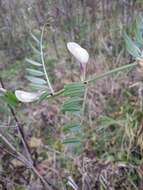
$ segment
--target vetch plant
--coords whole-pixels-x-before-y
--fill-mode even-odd
[[[18,101],[25,103],[35,102],[36,101],[64,96],[65,100],[62,105],[61,108],[62,113],[69,113],[72,118],[72,122],[67,124],[63,126],[63,130],[65,134],[65,138],[62,142],[69,145],[70,144],[74,145],[80,149],[78,152],[82,152],[82,147],[85,135],[84,132],[84,115],[86,104],[87,97],[88,93],[88,88],[90,88],[90,83],[94,82],[108,76],[125,70],[137,66],[138,64],[137,62],[130,64],[124,65],[120,67],[108,71],[99,75],[94,75],[89,78],[86,74],[86,67],[89,60],[89,55],[86,49],[83,48],[78,44],[74,42],[68,42],[67,47],[71,54],[76,58],[80,65],[81,71],[81,81],[78,81],[64,85],[62,89],[55,91],[50,81],[48,73],[47,74],[44,58],[43,46],[44,26],[41,33],[41,38],[39,39],[33,34],[31,34],[32,39],[34,40],[35,46],[32,45],[32,48],[36,54],[38,58],[33,60],[29,58],[26,59],[28,66],[26,70],[27,72],[26,78],[27,78],[31,87],[31,92],[17,89],[14,93],[5,88],[1,79],[0,95],[7,104],[15,120],[17,127],[18,132],[20,136],[21,141],[25,150],[26,156],[18,152],[16,158],[22,162],[36,174],[47,188],[49,190],[51,186],[56,189],[51,183],[46,181],[43,176],[40,175],[34,166],[32,157],[21,126],[20,122],[16,116],[15,111]],[[138,60],[142,61],[143,56],[139,46],[129,38],[127,34],[124,34],[125,40],[128,51]],[[4,141],[12,151],[16,152],[16,148],[0,133],[0,139]],[[136,35],[138,38],[138,43],[141,35],[139,26]],[[76,183],[75,185],[69,185],[73,188],[76,187]]]
[[[64,144],[82,145],[84,133],[83,131],[84,119],[84,113],[88,91],[88,87],[91,83],[110,75],[126,69],[131,68],[137,65],[137,63],[128,64],[123,66],[106,72],[100,75],[94,75],[89,78],[86,78],[86,67],[89,60],[89,55],[86,49],[85,49],[78,44],[74,42],[68,42],[67,47],[70,52],[76,59],[79,62],[81,71],[81,81],[73,82],[74,83],[65,84],[63,88],[55,92],[49,78],[46,68],[44,60],[43,46],[44,26],[42,30],[40,40],[33,34],[30,34],[33,40],[35,45],[32,44],[31,46],[34,52],[38,58],[37,60],[33,60],[29,58],[26,59],[26,62],[29,64],[27,70],[26,68],[27,73],[26,78],[30,81],[29,85],[31,86],[32,90],[31,92],[23,90],[16,90],[15,93],[16,98],[21,102],[28,103],[46,99],[53,98],[59,96],[63,96],[67,98],[63,103],[60,110],[64,113],[69,112],[74,119],[71,123],[66,124],[63,128],[63,131],[65,131],[65,138],[63,141]]]
[[[66,97],[66,99],[61,107],[62,113],[69,112],[74,119],[71,123],[66,124],[63,128],[65,132],[65,138],[63,141],[64,144],[69,144],[82,145],[84,133],[83,131],[84,119],[84,113],[88,91],[88,86],[93,82],[107,76],[126,69],[131,68],[137,65],[137,63],[129,64],[106,72],[100,75],[94,75],[87,79],[86,76],[86,67],[88,63],[89,59],[89,54],[86,49],[85,49],[78,44],[74,42],[68,42],[67,47],[69,51],[76,59],[80,65],[81,77],[81,81],[79,81],[64,85],[63,89],[56,92],[54,92],[52,85],[50,82],[48,74],[45,65],[44,61],[43,44],[44,26],[42,30],[40,41],[34,34],[30,34],[36,44],[35,48],[32,44],[32,48],[41,61],[41,62],[27,58],[26,60],[32,67],[26,69],[28,74],[26,77],[30,82],[30,86],[36,91],[32,92],[29,92],[17,90],[15,92],[17,99],[22,102],[32,102],[50,98],[53,98],[57,96],[62,96]]]

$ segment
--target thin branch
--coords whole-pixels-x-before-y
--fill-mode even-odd
[[[58,190],[54,185],[49,182],[46,181],[42,175],[41,175],[33,164],[33,163],[30,162],[24,155],[17,151],[15,147],[10,143],[6,137],[1,134],[0,133],[0,137],[4,142],[8,147],[9,145],[9,147],[15,154],[15,155],[12,153],[6,150],[5,151],[14,157],[18,160],[22,162],[23,163],[36,174],[43,184],[47,189],[47,190],[51,190],[51,186],[54,190]]]
[[[125,65],[114,69],[108,71],[100,75],[98,75],[84,82],[86,83],[90,83],[101,79],[115,73],[122,71],[127,69],[132,68],[138,65],[139,64],[135,62],[135,63]]]
[[[21,161],[25,164],[27,163],[27,159],[19,152],[17,151],[15,147],[11,144],[7,138],[1,134],[0,133],[0,137],[4,142],[8,147],[9,145],[9,147],[15,154],[19,156],[18,159],[16,156],[17,159]]]
[[[114,74],[118,72],[126,70],[134,67],[138,65],[138,63],[131,63],[133,64],[129,64],[116,68],[111,70],[99,75],[95,76],[90,79],[83,81],[84,84],[87,85],[90,83],[94,82],[108,76],[112,74]],[[52,97],[55,97],[64,93],[65,90],[63,89],[65,88],[58,90],[60,91],[54,92],[55,93],[49,95],[48,97],[47,95],[47,99],[48,99]]]
[[[85,109],[87,96],[88,90],[88,86],[86,86],[84,94],[84,97],[82,107],[82,114],[81,112],[82,116],[80,124],[81,126],[83,124],[84,120]]]
[[[54,91],[50,82],[46,69],[44,60],[43,47],[43,38],[45,26],[45,24],[42,29],[41,37],[40,46],[41,55],[41,59],[43,67],[43,68],[47,82],[50,90],[53,95],[54,93]]]

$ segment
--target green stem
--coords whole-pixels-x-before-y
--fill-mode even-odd
[[[43,48],[43,44],[42,46],[43,42],[43,38],[45,26],[43,26],[41,36],[40,46],[41,58],[42,63],[43,67],[43,68],[47,82],[49,87],[52,94],[54,94],[54,91],[50,82],[46,69],[44,59]]]
[[[133,63],[131,64],[125,65],[111,70],[104,73],[100,75],[98,75],[92,78],[85,81],[84,82],[85,84],[88,83],[96,81],[108,76],[112,74],[116,73],[120,71],[122,71],[126,69],[132,68],[138,65],[138,63]],[[64,92],[64,89],[61,90],[57,92],[53,94],[56,94],[53,96],[56,96]]]
[[[62,89],[56,92],[49,96],[52,97],[50,96],[55,97],[62,94],[65,90],[66,89]]]
[[[118,68],[116,68],[112,70],[106,72],[100,75],[98,75],[84,82],[87,83],[88,83],[96,81],[105,77],[112,74],[116,73],[120,71],[122,71],[126,69],[128,69],[134,67],[138,65],[138,63],[133,63],[131,64],[125,65]]]
[[[48,95],[47,98],[48,99],[52,97],[55,97],[60,95],[66,90],[62,89],[58,91],[53,93],[53,94]]]
[[[85,84],[89,84],[90,83],[101,79],[112,74],[116,73],[120,71],[122,71],[126,69],[128,69],[134,67],[138,65],[138,63],[134,63],[126,65],[125,65],[114,69],[106,72],[100,75],[98,75],[92,78],[85,81],[84,82]],[[64,94],[62,93],[66,90],[64,88],[60,90],[56,92],[55,92],[52,94],[48,96],[47,95],[47,99],[52,98],[50,97],[55,97],[59,95]]]

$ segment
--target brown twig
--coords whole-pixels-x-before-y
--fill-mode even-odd
[[[58,189],[56,188],[50,183],[45,180],[31,162],[28,160],[27,159],[24,155],[17,151],[15,147],[11,144],[7,138],[1,134],[0,133],[0,137],[4,142],[8,147],[9,145],[9,147],[14,153],[10,153],[12,152],[5,150],[7,149],[3,150],[8,153],[14,157],[18,160],[22,162],[24,164],[36,174],[44,185],[48,190],[51,190],[51,187],[55,188],[53,189],[56,190]],[[15,153],[15,155],[13,154]]]
[[[30,149],[25,139],[24,133],[22,127],[21,123],[19,122],[18,118],[17,118],[13,108],[9,105],[8,106],[13,117],[16,123],[17,129],[21,139],[23,145],[29,160],[30,161],[33,163],[31,154]],[[4,83],[3,82],[1,78],[0,77],[0,81],[2,88],[6,89],[5,88]]]

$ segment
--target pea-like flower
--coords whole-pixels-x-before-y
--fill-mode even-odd
[[[85,78],[86,68],[86,64],[87,64],[89,59],[89,55],[86,49],[83,48],[78,44],[74,42],[68,42],[67,45],[67,47],[71,54],[78,60],[80,64],[81,76],[81,80],[84,80]]]
[[[16,90],[15,93],[16,96],[19,101],[26,103],[34,102],[34,101],[38,100],[38,99],[41,95],[41,93],[37,92],[28,92],[20,90]]]
[[[86,49],[82,48],[80,45],[74,42],[68,42],[67,45],[67,47],[71,54],[82,64],[86,64],[87,63],[89,59],[89,55]]]

